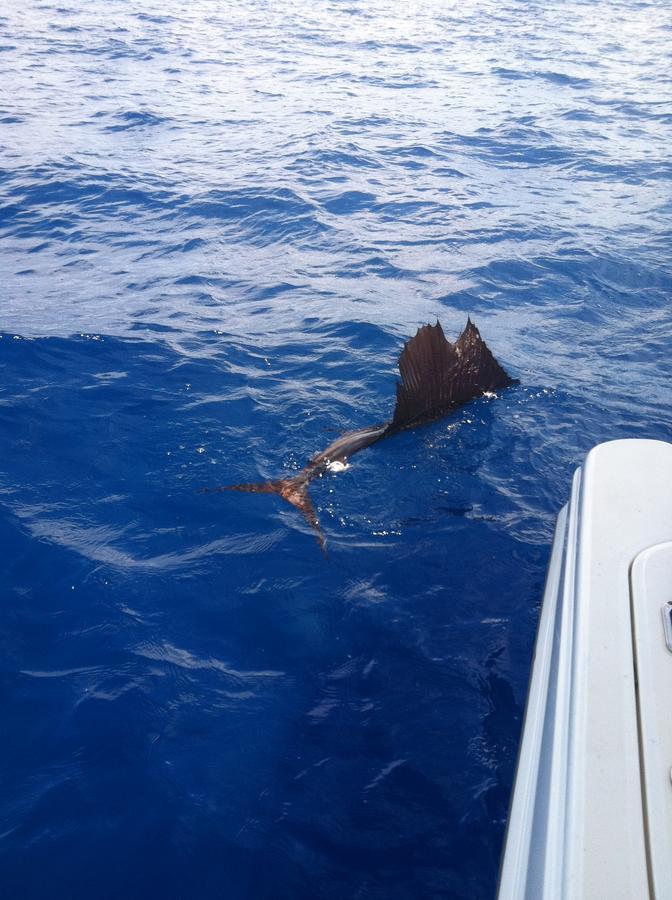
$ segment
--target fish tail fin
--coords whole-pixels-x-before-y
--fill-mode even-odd
[[[300,511],[306,521],[315,532],[320,547],[326,555],[326,540],[308,492],[309,479],[302,473],[290,478],[254,483],[244,483],[233,485],[201,489],[207,493],[237,491],[242,492],[275,494],[281,497]]]
[[[453,345],[447,340],[439,322],[419,328],[417,334],[405,344],[399,359],[399,368],[402,381],[397,383],[397,399],[390,430],[403,429],[440,416],[478,396],[515,383],[495,359],[475,325],[468,319],[465,329]]]

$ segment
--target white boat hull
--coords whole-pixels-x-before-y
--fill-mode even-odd
[[[672,445],[660,441],[625,440],[602,444],[592,450],[574,477],[571,499],[559,515],[539,625],[522,740],[500,878],[498,900],[535,900],[672,897],[672,709],[672,650],[666,646],[661,609],[672,597]]]

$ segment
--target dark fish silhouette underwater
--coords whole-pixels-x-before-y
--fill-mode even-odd
[[[309,483],[330,469],[345,464],[349,457],[371,445],[402,430],[412,429],[440,418],[479,396],[516,383],[497,362],[474,324],[468,319],[466,327],[454,344],[446,339],[440,323],[420,327],[414,337],[405,344],[398,361],[401,380],[396,386],[397,399],[392,420],[346,433],[310,459],[296,476],[258,483],[247,483],[204,489],[204,492],[234,491],[277,494],[299,510],[316,533],[320,546],[325,549],[326,541],[308,491]]]

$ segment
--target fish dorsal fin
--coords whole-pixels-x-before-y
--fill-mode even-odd
[[[436,418],[486,392],[510,385],[512,381],[495,359],[472,322],[468,320],[467,325],[454,345],[446,339],[439,322],[419,328],[417,334],[405,344],[399,359],[399,368],[402,381],[397,383],[397,401],[391,425],[392,430],[402,429]]]

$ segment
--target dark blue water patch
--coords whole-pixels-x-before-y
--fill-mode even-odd
[[[482,569],[465,594],[461,569],[481,556],[468,529],[453,530],[454,511],[433,519],[434,527],[451,527],[452,537],[419,584],[408,562],[416,551],[397,538],[383,575],[370,571],[356,525],[335,536],[330,564],[288,512],[246,498],[217,498],[195,493],[208,479],[208,459],[219,456],[230,476],[254,462],[254,412],[232,396],[231,387],[249,385],[250,351],[224,341],[218,364],[178,356],[160,344],[99,339],[24,341],[4,336],[0,342],[4,377],[0,402],[2,529],[10,594],[4,622],[5,682],[12,696],[11,716],[28,705],[35,715],[4,747],[14,776],[6,789],[5,883],[13,890],[39,891],[42,880],[25,872],[41,864],[76,897],[88,895],[113,840],[117,868],[100,891],[142,897],[150,880],[133,876],[140,850],[154,889],[185,884],[194,865],[205,865],[204,891],[223,887],[240,896],[292,896],[303,885],[304,893],[337,896],[353,877],[370,882],[374,895],[398,896],[452,882],[461,890],[482,892],[493,875],[463,875],[461,845],[477,858],[501,836],[521,709],[508,683],[497,675],[496,655],[506,632],[495,624],[480,674],[463,665],[481,643],[468,623],[488,615],[485,596],[499,614],[506,598],[488,588],[502,579],[498,568]],[[464,772],[460,759],[477,734],[483,756],[505,753],[509,767],[492,776]],[[344,339],[371,348],[380,338],[353,325],[323,335],[325,346]],[[73,875],[72,839],[86,824],[86,863]],[[502,562],[522,554],[502,532],[493,556]],[[426,632],[438,598],[445,613],[445,634]],[[445,832],[457,809],[469,809],[458,834]],[[408,434],[390,448],[390,461],[416,443]],[[444,758],[438,768],[432,742],[450,734]],[[389,536],[366,537],[373,551],[387,553]],[[395,525],[421,536],[423,522],[402,519]],[[492,723],[498,716],[511,724],[509,740]],[[475,709],[472,724],[453,713],[466,705]],[[533,622],[527,609],[526,639],[517,652],[526,654]],[[275,569],[246,561],[277,555]],[[457,774],[436,792],[446,765]],[[302,351],[298,345],[282,352],[288,363]],[[269,858],[277,861],[269,877],[259,866]],[[531,551],[542,558],[534,577],[540,579],[546,547]],[[472,458],[466,477],[473,480],[478,467]],[[231,460],[245,439],[244,460]],[[368,515],[382,513],[379,500]]]
[[[212,896],[342,896],[352,883],[365,884],[370,896],[488,896],[495,876],[521,719],[521,705],[554,511],[567,489],[564,473],[547,480],[562,458],[570,419],[589,446],[601,414],[577,395],[519,389],[500,401],[476,403],[446,424],[402,435],[359,459],[343,477],[315,485],[314,497],[330,541],[327,561],[298,517],[274,498],[199,494],[198,489],[245,478],[275,476],[333,438],[327,429],[365,424],[389,411],[398,341],[384,330],[357,321],[328,326],[316,319],[305,321],[306,338],[261,350],[238,338],[209,336],[188,357],[159,343],[99,338],[0,341],[2,363],[0,505],[7,597],[2,629],[7,716],[16,722],[25,707],[34,713],[5,745],[8,781],[3,868],[11,892],[39,896],[45,870],[74,896],[174,892],[191,880]],[[99,874],[114,841],[115,869],[102,886]],[[311,393],[329,395],[328,407],[310,410]],[[512,477],[512,461],[528,459],[524,477]],[[355,392],[367,369],[377,375],[366,391]],[[612,403],[608,411],[615,433],[624,426]],[[74,852],[86,852],[86,864],[74,867]],[[532,453],[541,431],[546,441]]]

